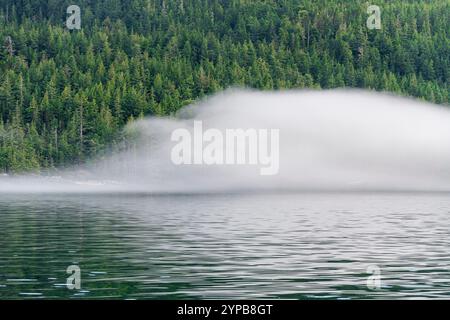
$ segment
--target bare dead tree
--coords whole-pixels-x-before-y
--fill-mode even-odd
[[[10,56],[12,56],[14,55],[14,51],[13,42],[11,36],[7,36],[5,39],[4,46]]]

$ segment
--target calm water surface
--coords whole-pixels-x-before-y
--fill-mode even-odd
[[[378,193],[316,194],[300,193],[296,194],[250,195],[174,195],[170,196],[128,195],[0,195],[0,299],[90,298],[149,299],[236,298],[332,299],[418,298],[450,298],[450,194],[388,194]],[[81,269],[81,290],[69,290],[66,286],[66,267],[77,264]],[[373,264],[381,269],[381,288],[371,291],[367,286],[367,268]]]

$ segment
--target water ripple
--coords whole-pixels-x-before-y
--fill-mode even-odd
[[[386,298],[398,299],[435,298],[450,298],[450,197],[443,194],[325,194],[299,194],[250,195],[122,196],[113,195],[78,196],[39,196],[1,195],[0,204],[0,299],[104,298],[139,299],[199,298],[369,299]],[[77,264],[81,270],[81,290],[68,290],[66,268]],[[377,291],[367,288],[367,266],[378,265],[381,273],[381,286]]]

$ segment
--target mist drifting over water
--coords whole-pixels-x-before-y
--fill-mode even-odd
[[[450,108],[374,92],[337,90],[315,91],[260,92],[243,90],[228,90],[181,110],[177,118],[149,118],[138,121],[125,128],[136,136],[135,147],[101,161],[88,168],[74,168],[65,172],[58,177],[0,177],[0,192],[127,192],[174,193],[264,191],[325,190],[450,191]],[[279,129],[279,172],[275,175],[263,176],[259,174],[260,165],[174,165],[171,160],[171,151],[176,143],[171,140],[172,132],[180,127],[192,130],[194,120],[203,122],[204,130],[214,128],[224,132],[228,129]]]

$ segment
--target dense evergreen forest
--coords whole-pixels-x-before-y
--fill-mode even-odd
[[[169,115],[200,97],[231,86],[251,87],[261,89],[358,87],[390,92],[421,98],[434,103],[448,104],[450,100],[450,2],[446,0],[376,0],[372,2],[339,0],[77,0],[0,0],[0,172],[40,171],[86,161],[105,152],[109,148],[120,148],[124,140],[120,129],[129,121],[147,115]],[[65,25],[67,6],[75,4],[81,8],[82,30],[68,30]],[[369,30],[366,25],[367,8],[372,3],[381,7],[382,30]]]

